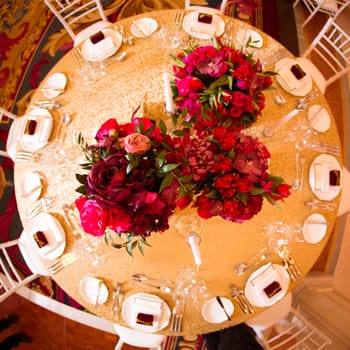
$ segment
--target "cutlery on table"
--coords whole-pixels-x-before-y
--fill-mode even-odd
[[[37,204],[30,210],[29,214],[29,218],[32,219],[43,211],[47,212],[50,207],[52,203],[52,199],[47,197],[45,198],[41,198]]]
[[[227,319],[227,320],[231,320],[231,318],[227,311],[226,310],[224,305],[220,297],[218,296],[216,296],[216,300],[225,314]]]
[[[64,113],[61,118],[60,123],[58,127],[58,130],[56,138],[56,142],[61,143],[63,142],[66,134],[66,128],[70,122],[71,120],[71,118],[69,114],[68,113]]]
[[[278,129],[297,115],[299,111],[305,110],[308,104],[316,98],[318,94],[317,91],[312,90],[308,95],[307,95],[303,98],[298,99],[295,108],[285,116],[283,117],[274,124],[265,128],[263,131],[263,135],[266,137],[273,137]]]
[[[142,286],[145,286],[153,288],[163,292],[169,294],[172,292],[172,289],[166,286],[160,285],[155,285],[148,283],[143,282],[138,280],[133,280],[133,282]]]
[[[292,281],[296,281],[300,278],[301,274],[301,272],[299,268],[296,264],[294,260],[290,255],[288,250],[285,246],[285,248],[278,252],[279,255],[282,259],[283,264],[289,275]]]
[[[125,31],[123,26],[121,25],[115,24],[114,26],[121,35],[123,39],[123,42],[130,44],[128,45],[133,45],[134,43],[134,39],[132,35],[128,35]]]
[[[300,155],[299,157],[299,152],[296,152],[295,159],[295,176],[293,180],[292,187],[293,190],[298,190],[299,188],[300,183],[299,174],[299,161]]]
[[[316,141],[306,142],[306,147],[311,150],[321,153],[326,153],[335,156],[340,156],[340,150],[339,146],[335,145],[328,144],[321,142]]]
[[[114,317],[118,319],[119,319],[121,313],[122,307],[122,300],[124,296],[124,292],[122,290],[122,285],[119,281],[118,283],[117,281],[113,296],[112,309],[111,308],[112,316]]]
[[[18,150],[16,153],[16,161],[24,162],[28,162],[36,160],[36,155],[31,152],[23,150]]]
[[[276,87],[270,90],[273,96],[276,103],[277,104],[283,104],[287,102],[286,98],[281,94],[280,90]]]
[[[173,29],[174,32],[178,31],[178,30],[182,23],[184,16],[184,12],[182,11],[177,11],[175,15]]]
[[[133,20],[133,22],[132,22],[141,36],[144,37],[148,36],[147,35],[142,29],[137,22],[138,21]]]
[[[133,281],[137,281],[141,282],[152,281],[161,284],[173,284],[173,281],[169,280],[164,280],[152,278],[148,277],[141,273],[137,273],[139,274],[133,274],[131,277],[131,278]]]
[[[306,158],[303,154],[300,159],[300,168],[301,166],[300,175],[300,180],[299,184],[298,191],[302,191],[303,189],[304,178],[305,168]]]
[[[40,100],[35,102],[28,107],[33,108],[42,108],[53,109],[57,109],[61,107],[62,106],[60,102],[54,100],[52,101],[51,101]]]
[[[62,270],[64,268],[70,265],[77,260],[77,256],[73,253],[66,253],[52,263],[47,266],[48,272],[49,270],[50,274],[55,274]]]
[[[85,61],[82,55],[81,51],[79,47],[75,47],[72,51],[72,55],[74,60],[81,66],[83,65]]]
[[[235,285],[231,284],[230,286],[231,290],[231,294],[232,296],[236,301],[244,313],[247,313],[254,314],[254,311],[245,295],[244,294],[243,290],[236,287]]]
[[[64,91],[64,89],[58,88],[53,88],[43,87],[42,86],[41,91],[48,92],[52,92],[63,93]]]
[[[105,67],[116,62],[120,62],[124,60],[127,56],[127,55],[126,51],[124,51],[119,54],[115,56],[110,57],[105,60],[104,60],[103,64]]]
[[[102,285],[103,283],[100,279],[98,282],[96,297],[95,302],[95,306],[99,305],[99,300],[101,293]]]
[[[72,208],[67,204],[62,205],[62,210],[63,216],[67,224],[70,228],[73,235],[75,239],[79,240],[85,236],[85,234],[82,230],[80,225],[77,221],[77,219]]]
[[[335,202],[327,201],[328,202],[317,200],[319,199],[314,198],[312,199],[307,201],[306,200],[304,204],[309,207],[313,210],[320,209],[330,211],[334,211],[337,205]]]
[[[243,261],[237,264],[234,268],[235,272],[239,275],[241,275],[247,271],[249,269],[257,265],[265,260],[270,257],[271,253],[268,252],[268,248],[264,247],[257,253],[246,261]]]
[[[171,331],[176,333],[180,333],[182,330],[182,324],[183,316],[185,309],[185,305],[186,303],[184,298],[177,298],[174,306],[172,312],[171,327]]]

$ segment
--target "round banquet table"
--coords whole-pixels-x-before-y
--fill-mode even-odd
[[[67,242],[64,252],[70,252],[75,240],[61,214],[61,208],[64,203],[72,204],[79,195],[75,190],[79,185],[75,177],[75,173],[82,173],[80,166],[82,155],[76,143],[76,135],[80,131],[88,143],[93,142],[94,134],[101,124],[109,118],[116,118],[121,123],[129,121],[133,113],[143,100],[142,110],[147,117],[168,118],[164,112],[164,96],[163,73],[168,72],[171,76],[172,64],[169,54],[181,49],[168,49],[159,33],[164,26],[171,26],[177,10],[165,10],[144,14],[119,21],[128,31],[133,20],[142,17],[150,17],[157,20],[159,28],[151,37],[136,39],[134,45],[123,43],[118,52],[127,51],[127,59],[107,66],[105,75],[86,90],[77,80],[75,73],[79,66],[73,57],[72,52],[68,52],[53,68],[45,79],[57,72],[64,73],[69,79],[65,92],[57,98],[62,104],[61,108],[51,111],[54,122],[50,141],[55,139],[61,115],[68,111],[72,119],[66,130],[64,147],[69,156],[65,161],[53,159],[49,162],[15,162],[15,184],[19,211],[24,228],[28,232],[31,226],[30,211],[34,203],[21,196],[21,182],[27,172],[37,172],[43,177],[43,188],[42,197],[49,197],[53,200],[48,212],[59,220],[65,230]],[[205,281],[209,297],[222,296],[231,299],[235,307],[232,320],[219,323],[209,323],[201,316],[201,299],[196,303],[188,301],[183,321],[183,334],[203,334],[225,328],[245,321],[253,315],[243,313],[230,294],[230,283],[244,288],[249,273],[238,276],[234,271],[234,266],[240,261],[246,260],[267,244],[262,229],[264,225],[276,221],[283,221],[287,223],[302,223],[314,211],[304,205],[305,201],[314,198],[308,182],[309,165],[318,154],[306,149],[305,185],[302,191],[295,191],[277,208],[265,200],[261,212],[243,224],[233,223],[216,217],[203,221],[200,248],[202,263],[198,272],[199,278]],[[133,258],[125,250],[106,246],[101,248],[107,257],[95,270],[88,259],[83,257],[52,276],[59,286],[78,302],[100,316],[123,325],[127,325],[122,318],[116,320],[111,315],[112,295],[117,282],[122,282],[126,297],[138,292],[145,292],[158,295],[165,300],[171,309],[175,305],[171,295],[132,283],[129,277],[135,273],[143,273],[154,278],[176,280],[180,267],[193,266],[193,255],[184,238],[175,231],[174,224],[178,214],[170,219],[170,229],[163,233],[154,233],[147,239],[151,247],[144,247],[144,256],[135,250]],[[273,138],[266,138],[262,140],[271,153],[270,172],[284,178],[288,183],[292,182],[295,172],[295,142],[287,142],[292,127],[307,116],[302,110],[296,117],[281,128]],[[326,237],[315,245],[302,242],[291,242],[288,247],[302,274],[301,278],[306,275],[322,251],[332,231],[336,215],[336,211],[320,211],[328,221]],[[86,276],[93,276],[103,279],[109,291],[107,302],[96,307],[83,299],[79,291],[79,282]],[[295,107],[297,97],[282,91],[288,102],[280,106],[274,102],[272,94],[266,90],[266,107],[256,124],[257,128],[277,120],[285,115]],[[283,52],[289,57],[293,57],[284,47],[264,33],[254,28],[263,37],[263,46],[255,52],[256,57],[263,56],[275,51]],[[341,145],[335,124],[332,119],[330,130],[318,134],[318,140],[332,144]],[[241,21],[225,17],[226,23],[233,23],[231,31],[232,38],[239,29],[249,26]],[[326,101],[320,93],[314,102],[322,105],[332,114]],[[30,103],[45,99],[39,87]],[[275,252],[267,260],[281,265],[281,258]],[[170,326],[166,326],[160,333],[171,334]],[[299,281],[289,283],[289,291],[296,287]],[[254,307],[255,314],[264,311],[264,307]],[[338,206],[339,195],[334,200]]]

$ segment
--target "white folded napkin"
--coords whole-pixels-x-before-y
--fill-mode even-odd
[[[200,33],[207,34],[212,36],[215,35],[216,30],[216,26],[215,24],[211,24],[198,22],[194,22],[191,26],[191,32],[195,32]]]
[[[286,85],[288,89],[293,90],[297,88],[297,82],[295,77],[291,71],[289,66],[285,65],[287,66],[283,66],[277,73],[278,73],[280,77]]]
[[[150,329],[148,328],[156,329],[159,327],[160,319],[162,312],[162,302],[158,300],[153,299],[144,297],[135,297],[133,301],[131,322],[133,327],[140,328],[144,327]],[[152,325],[144,325],[137,322],[138,316],[139,314],[152,315],[153,317],[153,321]]]
[[[100,56],[105,55],[105,53],[111,51],[115,49],[114,41],[113,41],[112,37],[108,36],[102,40],[96,43],[97,44],[92,43],[90,39],[87,40],[87,47],[92,57],[97,58]]]
[[[24,128],[25,128],[27,123],[31,120],[35,121],[36,125],[34,134],[30,135],[25,133],[25,129],[24,131],[21,139],[22,139],[23,142],[34,143],[46,142],[49,138],[51,133],[51,127],[50,129],[51,121],[49,118],[45,118],[40,116],[31,115],[26,118],[26,120],[24,124]]]
[[[329,181],[329,177],[330,165],[327,163],[324,162],[320,163],[315,163],[314,166],[314,189],[317,190],[324,192],[328,191],[330,186]]]
[[[251,280],[251,284],[253,285],[256,290],[259,297],[266,305],[272,300],[277,297],[282,290],[280,284],[280,277],[278,273],[274,267],[272,263],[269,263],[264,270],[260,273],[255,278]],[[267,288],[274,284],[281,290],[276,293],[272,295],[268,295],[265,290]]]

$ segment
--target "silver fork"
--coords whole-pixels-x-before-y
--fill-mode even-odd
[[[37,204],[30,210],[29,214],[29,218],[32,219],[43,211],[47,212],[50,207],[52,203],[52,198],[45,197],[47,198],[41,198]]]
[[[182,11],[177,11],[175,15],[173,29],[174,32],[177,32],[179,28],[179,27],[182,23],[184,16],[184,12]]]
[[[231,294],[234,299],[235,299],[242,310],[245,314],[247,313],[254,314],[254,311],[244,293],[242,289],[237,288],[235,285],[231,284],[230,286],[231,290]]]
[[[76,47],[77,48],[73,48],[72,53],[73,58],[79,65],[83,65],[84,61],[80,48]]]
[[[181,298],[177,298],[176,301],[175,305],[172,312],[171,331],[176,333],[180,333],[182,330],[182,324],[183,316],[185,309],[185,299]]]
[[[31,152],[23,150],[17,150],[16,155],[16,161],[24,162],[28,162],[32,161],[36,159],[35,155]]]
[[[318,94],[316,90],[313,90],[307,95],[303,98],[298,99],[295,108],[285,116],[283,117],[274,124],[270,126],[267,126],[263,131],[263,135],[267,137],[273,137],[278,129],[297,115],[299,111],[305,110],[308,104],[316,98]]]
[[[128,43],[126,44],[133,45],[134,43],[134,39],[132,35],[128,35],[125,31],[124,27],[121,25],[115,24],[114,26],[121,35],[123,39],[123,42]]]
[[[314,141],[310,141],[312,142],[308,142],[307,145],[308,148],[317,152],[331,154],[329,155],[339,156],[340,154],[340,150],[339,146],[336,145],[326,144],[322,142]]]
[[[77,260],[77,258],[76,254],[72,253],[66,253],[49,265],[48,264],[47,268],[50,274],[55,274],[62,270],[64,268],[70,265]]]

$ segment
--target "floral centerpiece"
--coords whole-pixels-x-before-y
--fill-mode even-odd
[[[136,245],[142,252],[142,244],[146,244],[146,237],[153,232],[161,232],[169,229],[168,220],[169,216],[173,214],[176,204],[175,200],[178,190],[178,186],[172,174],[173,170],[178,167],[178,163],[172,163],[176,158],[174,151],[174,138],[167,134],[165,126],[161,124],[163,128],[157,127],[154,122],[146,118],[134,118],[130,123],[119,125],[115,119],[108,120],[101,126],[96,135],[96,144],[88,145],[80,134],[78,141],[84,151],[87,162],[82,165],[83,169],[89,170],[87,174],[78,174],[77,179],[82,185],[76,190],[83,195],[75,201],[76,206],[79,212],[82,226],[85,231],[96,236],[103,236],[108,228],[119,235],[127,233],[126,241],[121,244],[111,242],[117,248],[126,247],[129,254]]]
[[[290,186],[280,177],[270,174],[268,169],[270,154],[267,148],[257,139],[244,134],[243,129],[255,122],[266,104],[263,90],[268,89],[272,82],[268,72],[263,73],[260,64],[239,50],[222,45],[216,39],[213,45],[191,48],[175,56],[173,91],[176,108],[174,121],[178,128],[171,134],[167,132],[164,122],[157,123],[149,118],[132,118],[131,122],[121,125],[114,119],[110,119],[101,126],[96,135],[96,142],[90,146],[80,135],[79,142],[85,154],[86,162],[81,166],[89,172],[76,175],[81,186],[76,190],[82,194],[75,202],[85,232],[98,236],[104,235],[107,241],[117,248],[125,247],[130,255],[136,246],[143,252],[142,244],[147,244],[147,238],[154,232],[163,232],[169,228],[168,220],[176,208],[183,209],[189,206],[196,208],[199,216],[205,219],[217,216],[233,222],[242,223],[260,212],[265,198],[274,205],[290,195]],[[124,239],[120,244],[113,240],[112,233]]]
[[[262,66],[259,61],[254,61],[250,55],[231,47],[221,45],[220,40],[214,40],[214,45],[191,47],[173,57],[174,61],[173,70],[175,77],[173,84],[173,94],[176,107],[175,122],[181,121],[186,126],[200,131],[210,129],[215,126],[221,125],[233,129],[240,129],[248,127],[255,122],[265,106],[265,98],[262,91],[270,87],[272,83],[271,76],[272,72],[262,72]]]
[[[213,127],[211,136],[202,132],[186,133],[181,136],[172,136],[168,134],[164,125],[160,122],[159,126],[152,120],[145,118],[134,118],[130,123],[119,125],[115,119],[110,119],[101,126],[96,135],[96,142],[89,146],[80,135],[79,142],[85,154],[86,162],[81,166],[89,172],[85,174],[77,174],[77,178],[82,185],[76,190],[82,194],[76,201],[83,229],[93,235],[102,236],[116,248],[126,247],[130,255],[136,246],[142,251],[142,244],[148,244],[146,239],[153,232],[163,232],[169,228],[168,220],[177,208],[182,209],[191,205],[196,208],[199,216],[205,219],[215,216],[219,216],[226,220],[241,223],[250,219],[261,210],[264,197],[273,204],[289,196],[290,186],[284,183],[283,179],[269,174],[268,169],[269,151],[259,140],[243,134],[240,130],[231,130],[222,126]],[[116,243],[111,236],[114,232],[120,238],[124,233],[125,237],[122,243]]]

